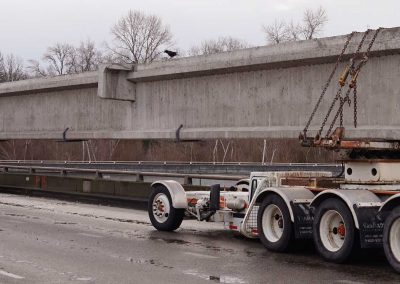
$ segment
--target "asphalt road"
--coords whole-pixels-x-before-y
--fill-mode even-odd
[[[180,229],[174,233],[156,232],[149,223],[146,212],[142,210],[80,203],[43,198],[0,194],[0,283],[192,283],[391,283],[400,282],[400,275],[395,274],[387,264],[383,255],[378,252],[365,253],[345,265],[336,265],[324,262],[314,252],[311,245],[304,245],[290,254],[280,254],[267,252],[257,240],[250,240],[223,230],[219,224],[201,223],[194,221],[185,221]]]

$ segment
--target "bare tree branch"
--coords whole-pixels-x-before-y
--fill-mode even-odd
[[[42,59],[48,63],[47,73],[50,75],[62,75],[71,73],[71,67],[70,62],[72,53],[74,52],[74,48],[72,45],[65,43],[56,43],[54,46],[48,47],[47,51],[44,55]]]
[[[22,80],[27,78],[27,74],[24,72],[24,68],[22,59],[13,55],[14,54],[9,54],[4,57],[0,52],[0,83],[3,82],[10,82],[15,81]]]
[[[286,24],[283,20],[275,20],[273,24],[267,26],[263,26],[263,29],[265,33],[267,41],[271,43],[278,43],[286,41],[288,41],[290,37],[288,31]]]
[[[164,26],[160,18],[154,15],[146,15],[138,11],[133,11],[131,10],[115,24],[111,30],[111,33],[114,38],[113,45],[109,48],[117,60],[126,63],[144,63],[151,62],[160,56],[163,47],[169,47],[172,43],[172,35],[168,26]]]
[[[266,36],[267,42],[272,43],[278,43],[288,41],[294,41],[306,39],[312,39],[319,35],[322,31],[328,19],[326,12],[321,6],[315,11],[308,9],[304,12],[303,19],[303,23],[294,23],[292,20],[289,24],[282,20],[279,21],[275,20],[274,24],[263,26],[264,32]]]
[[[43,57],[43,60],[47,68],[41,66],[40,62],[36,60],[29,60],[29,64],[27,68],[33,77],[41,77],[79,73],[97,70],[100,63],[104,62],[106,58],[99,49],[97,49],[94,42],[89,39],[81,42],[79,46],[75,47],[69,44],[63,43],[58,43],[53,46],[49,47]]]
[[[322,30],[328,19],[326,12],[322,7],[319,7],[316,11],[310,10],[312,9],[308,9],[304,12],[304,16],[303,20],[304,24],[303,29],[303,35],[305,39],[311,39],[318,35]]]
[[[35,78],[40,77],[44,77],[48,76],[48,75],[45,69],[40,66],[40,62],[36,60],[30,60],[28,62],[29,64],[26,68],[31,76]]]
[[[189,51],[189,55],[193,56],[198,55],[204,55],[222,52],[231,51],[233,50],[246,48],[251,46],[249,44],[242,40],[231,37],[220,37],[216,40],[207,40],[202,42],[199,46],[195,46],[190,49]]]

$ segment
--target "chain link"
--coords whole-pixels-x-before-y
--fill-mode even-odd
[[[354,99],[353,97],[354,105],[353,103],[354,109],[354,127],[357,128],[357,85],[355,85],[353,91],[353,95]]]
[[[365,65],[368,60],[368,56],[378,34],[382,28],[380,28],[375,31],[375,33],[368,46],[364,54],[363,58],[356,67],[354,67],[355,63],[355,59],[360,51],[367,34],[368,34],[370,30],[366,31],[352,60],[352,66],[350,67],[352,78],[345,96],[344,98],[340,97],[340,104],[338,110],[333,119],[327,132],[325,137],[329,138],[331,132],[336,122],[339,115],[340,115],[340,126],[343,127],[343,105],[347,100],[351,104],[350,95],[351,91],[353,88],[354,102],[354,126],[357,127],[357,78],[361,68]],[[323,125],[318,134],[320,136],[326,122],[324,119]],[[326,121],[330,114],[331,109],[330,109],[326,118]],[[334,98],[333,105],[336,103],[337,99]]]
[[[327,90],[334,75],[335,74],[339,64],[347,48],[349,43],[353,36],[354,36],[355,32],[351,32],[353,33],[349,34],[347,39],[338,58],[330,75],[328,79],[316,104],[311,114],[305,127],[303,131],[304,132],[304,136],[305,138],[309,127],[322,100]]]
[[[360,64],[362,63],[363,64],[359,66],[359,68],[358,72],[368,59],[369,54],[372,47],[376,39],[378,34],[381,30],[383,28],[378,28],[375,33],[370,43],[369,44],[368,48],[364,55],[364,59]],[[357,104],[357,84],[355,83],[353,91],[354,102],[353,107],[354,105],[354,127],[357,128],[358,121],[357,120],[358,113]]]
[[[329,138],[329,137],[334,126],[336,122],[339,115],[340,114],[342,113],[343,106],[345,102],[349,99],[349,94],[351,90],[350,88],[349,88],[346,93],[345,97],[343,99],[341,96],[340,101],[340,102],[338,110],[335,115],[333,120],[332,121],[327,132],[325,136],[325,138]],[[343,119],[341,115],[341,125],[340,125],[342,128],[343,124]]]
[[[329,118],[332,111],[336,102],[341,96],[342,89],[345,84],[347,80],[347,77],[344,77],[345,81],[343,82],[343,86],[341,83],[340,85],[335,98],[332,102],[325,117],[321,126],[317,134],[317,137],[320,137],[328,119]],[[350,70],[354,68],[354,58],[360,51],[364,42],[366,37],[370,30],[367,30],[364,34],[355,52],[355,56],[350,60],[351,63],[349,67],[348,67]],[[333,121],[337,122],[336,121],[338,114],[335,115],[336,119]],[[332,126],[331,125],[330,130],[334,127]],[[328,130],[327,137],[330,132]],[[341,108],[339,108],[338,111],[341,111]],[[354,33],[355,32],[351,33],[354,34]]]

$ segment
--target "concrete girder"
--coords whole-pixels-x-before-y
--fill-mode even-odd
[[[95,72],[0,84],[0,139],[61,139],[63,130],[69,126],[68,139],[91,139],[102,138],[135,139],[175,139],[177,129],[181,124],[180,139],[232,138],[295,138],[304,127],[315,103],[344,44],[346,36],[333,37],[252,48],[217,54],[176,59],[132,66],[108,65]],[[398,80],[400,76],[400,28],[390,28],[380,32],[372,49],[368,63],[362,70],[358,80],[358,128],[346,127],[346,135],[353,137],[376,137],[400,139],[400,101],[400,90]],[[337,81],[333,80],[321,107],[310,127],[311,131],[318,129],[337,88]],[[362,34],[356,34],[349,45],[345,58],[349,58],[355,50]],[[342,62],[334,78],[338,78],[346,62]],[[352,125],[351,115],[345,117],[345,125]],[[366,45],[371,37],[372,33],[367,37]]]

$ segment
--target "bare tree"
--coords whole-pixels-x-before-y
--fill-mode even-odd
[[[249,44],[242,40],[238,39],[229,36],[227,37],[220,37],[216,40],[207,40],[202,42],[199,46],[195,46],[193,47],[189,50],[189,54],[193,56],[196,55],[204,55],[222,52],[231,51],[233,50],[246,48],[250,46]]]
[[[41,62],[34,60],[29,60],[29,64],[27,68],[29,70],[31,77],[42,77],[58,75],[71,74],[97,70],[100,63],[104,61],[103,53],[96,47],[94,42],[89,39],[81,42],[77,48],[69,44],[63,43],[58,43],[53,46],[47,48],[47,52],[43,55],[43,59],[45,67],[42,66]]]
[[[310,10],[312,9],[308,9],[304,12],[304,16],[303,21],[304,22],[303,29],[303,35],[305,39],[311,39],[318,35],[323,29],[324,26],[328,20],[328,18],[325,10],[321,7],[319,7],[316,11]]]
[[[48,65],[47,72],[50,75],[62,75],[71,73],[71,56],[74,51],[74,47],[72,45],[65,43],[56,43],[54,46],[48,47],[47,52],[44,54],[43,59]]]
[[[44,77],[48,76],[47,71],[41,66],[39,61],[35,60],[28,60],[29,65],[28,65],[26,69],[27,69],[31,77],[37,78],[38,77]]]
[[[288,28],[286,24],[283,20],[275,20],[273,24],[271,25],[267,25],[262,27],[264,32],[266,36],[267,41],[271,43],[278,43],[282,42],[287,41],[290,39],[290,32],[289,34]]]
[[[288,24],[286,24],[286,32],[289,41],[297,41],[302,39],[302,36],[304,28],[301,24],[297,23],[295,23],[292,21]]]
[[[0,52],[0,83],[3,82],[10,82],[15,81],[22,80],[27,78],[27,74],[24,72],[24,68],[22,59],[12,54],[8,54],[7,56],[3,56]]]
[[[85,41],[81,41],[80,46],[71,50],[69,62],[70,68],[70,72],[75,73],[80,73],[88,71],[93,71],[97,70],[99,65],[103,60],[102,52],[96,48],[95,43],[89,39]]]
[[[267,42],[272,43],[278,43],[288,41],[295,41],[305,39],[312,39],[319,35],[322,31],[328,19],[326,12],[321,6],[315,11],[308,9],[304,12],[303,19],[302,23],[294,23],[292,20],[289,24],[281,20],[279,21],[275,20],[274,24],[263,26],[264,32],[266,36]]]
[[[151,62],[160,56],[163,50],[163,47],[168,47],[172,45],[172,35],[168,26],[164,25],[159,17],[154,15],[147,15],[141,12],[131,10],[115,24],[111,30],[111,32],[114,38],[113,42],[113,46],[109,48],[117,60],[126,63],[144,63]]]

